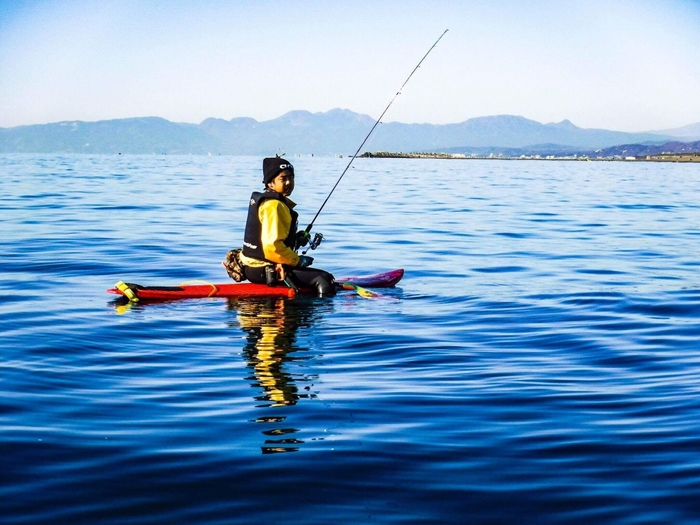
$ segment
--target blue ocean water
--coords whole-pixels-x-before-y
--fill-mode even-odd
[[[499,523],[694,524],[700,522],[700,199],[700,171],[694,165],[641,163],[357,159],[315,225],[326,237],[314,264],[342,277],[405,267],[407,275],[398,287],[371,301],[347,292],[333,299],[193,300],[121,307],[104,291],[119,280],[149,285],[177,285],[185,281],[227,282],[221,262],[228,249],[240,246],[248,196],[261,185],[260,159],[249,157],[1,155],[0,166],[0,522],[9,524],[282,523]],[[346,164],[348,159],[296,157],[298,212],[306,225]]]

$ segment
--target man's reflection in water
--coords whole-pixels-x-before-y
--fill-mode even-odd
[[[289,366],[317,357],[308,354],[309,348],[297,346],[297,333],[300,327],[311,327],[323,307],[318,301],[305,299],[291,299],[279,297],[229,299],[228,308],[237,312],[237,319],[240,326],[246,334],[246,343],[243,352],[253,375],[248,377],[253,387],[263,389],[261,394],[254,399],[265,402],[258,407],[282,407],[294,405],[301,399],[310,399],[316,396],[310,391],[317,376],[301,373],[293,373],[288,370]],[[266,437],[265,444],[262,448],[263,454],[298,451],[302,441],[293,436],[299,430],[294,428],[272,428],[262,432]],[[255,419],[254,422],[268,425],[281,423],[287,418],[282,416],[268,416]]]

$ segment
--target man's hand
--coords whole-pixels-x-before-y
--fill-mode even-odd
[[[300,256],[299,257],[299,261],[297,265],[296,264],[296,268],[305,268],[310,266],[313,262],[314,258],[309,256],[302,255]]]

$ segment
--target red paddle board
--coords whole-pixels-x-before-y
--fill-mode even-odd
[[[193,298],[219,297],[260,296],[281,296],[292,297],[296,295],[296,291],[285,286],[275,286],[271,287],[263,284],[245,283],[207,284],[184,284],[180,286],[143,286],[136,284],[119,282],[118,287],[107,290],[108,293],[127,296],[131,293],[139,300],[171,300]],[[404,273],[403,268],[373,275],[337,279],[337,283],[347,283],[366,288],[385,288],[392,287],[400,281]],[[301,293],[313,293],[312,290],[300,289]]]

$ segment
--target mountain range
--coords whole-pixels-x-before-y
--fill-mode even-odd
[[[191,154],[270,155],[280,151],[286,154],[345,155],[353,154],[376,121],[372,117],[343,109],[334,109],[327,112],[292,111],[272,120],[260,121],[250,118],[236,118],[229,120],[209,118],[198,124],[172,122],[158,117],[131,118],[91,122],[73,121],[5,128],[0,128],[0,152],[72,153]],[[362,151],[427,152],[450,151],[468,152],[471,147],[482,152],[507,148],[543,153],[547,151],[591,151],[626,144],[659,145],[674,140],[700,140],[700,123],[665,131],[636,133],[580,128],[567,120],[557,123],[544,124],[519,116],[499,115],[474,118],[456,124],[407,124],[396,122],[381,123]]]

